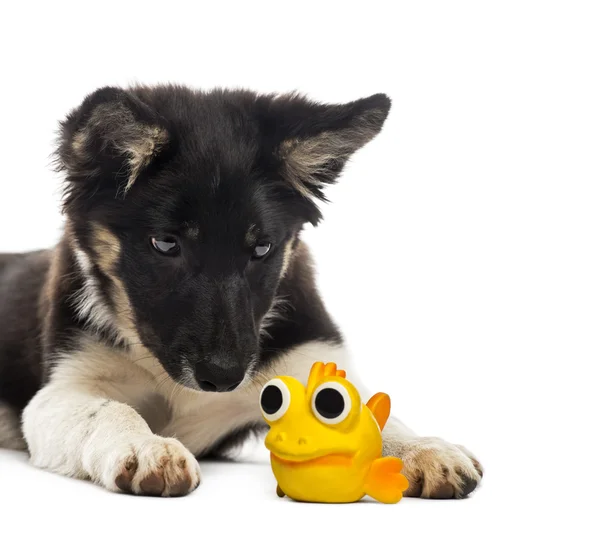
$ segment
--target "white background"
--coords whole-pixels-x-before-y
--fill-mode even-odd
[[[55,2],[2,4],[0,36],[2,126],[0,130],[0,245],[6,251],[52,246],[60,233],[59,182],[48,166],[57,121],[89,92],[101,85],[173,81],[200,87],[241,86],[263,91],[299,90],[323,101],[341,102],[385,91],[393,98],[392,112],[381,136],[357,154],[339,184],[331,190],[324,224],[305,233],[317,259],[320,286],[330,309],[342,327],[368,385],[391,394],[396,413],[421,434],[440,436],[473,449],[487,469],[483,486],[469,500],[437,502],[405,499],[398,505],[317,506],[278,501],[265,458],[242,465],[206,464],[203,487],[187,498],[164,501],[108,494],[102,489],[31,469],[24,455],[0,452],[0,531],[11,520],[65,530],[160,530],[204,531],[209,527],[279,530],[374,527],[403,531],[494,531],[510,524],[516,532],[539,526],[592,531],[591,500],[598,487],[597,427],[600,296],[600,154],[600,19],[596,3],[571,1],[435,2],[280,2],[221,2],[78,2],[69,7]]]

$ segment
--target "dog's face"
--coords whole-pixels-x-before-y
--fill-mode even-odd
[[[322,188],[336,179],[350,155],[378,133],[389,111],[390,100],[382,94],[345,105],[318,105],[296,96],[258,96],[250,91],[199,93],[178,86],[129,90],[106,88],[93,93],[63,122],[58,156],[61,169],[66,171],[65,209],[73,232],[75,254],[85,266],[85,275],[93,277],[105,310],[102,321],[130,342],[141,342],[156,356],[173,379],[204,390],[232,391],[244,378],[258,358],[262,320],[269,311],[294,250],[299,231],[306,222],[316,224],[321,217],[315,201],[324,198]]]

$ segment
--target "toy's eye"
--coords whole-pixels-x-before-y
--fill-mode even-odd
[[[342,422],[349,414],[352,405],[350,396],[346,388],[341,384],[337,382],[327,382],[317,387],[312,398],[312,410],[316,417],[323,423],[332,425]]]
[[[178,243],[175,239],[171,237],[167,237],[159,238],[152,237],[150,240],[153,248],[158,252],[163,255],[173,256],[178,254],[180,249]]]
[[[288,388],[281,379],[276,378],[268,382],[262,389],[260,397],[260,404],[263,415],[265,419],[272,422],[277,420],[283,416],[287,410],[290,404],[290,393]]]

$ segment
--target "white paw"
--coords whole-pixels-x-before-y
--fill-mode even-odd
[[[403,473],[409,480],[409,489],[405,492],[405,496],[440,499],[463,498],[472,492],[481,481],[483,474],[482,466],[473,455],[463,447],[449,443],[441,439],[433,437],[426,437],[407,440],[397,440],[393,439],[384,441],[384,455],[393,455],[401,458],[404,464]]]
[[[179,496],[187,494],[195,489],[200,484],[200,470],[197,460],[177,439],[152,436],[133,443],[128,449],[116,451],[105,463],[106,467],[102,475],[102,483],[111,490],[143,495],[162,496]]]

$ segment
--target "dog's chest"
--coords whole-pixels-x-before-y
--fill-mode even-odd
[[[137,400],[136,409],[146,421],[154,433],[179,439],[192,453],[199,455],[231,433],[243,427],[261,423],[260,410],[258,406],[258,392],[253,390],[244,390],[227,393],[206,393],[178,387],[162,394],[153,393]]]
[[[169,424],[172,418],[172,410],[165,398],[158,394],[151,394],[137,398],[135,408],[138,413],[142,416],[149,426],[153,433],[158,433]]]

